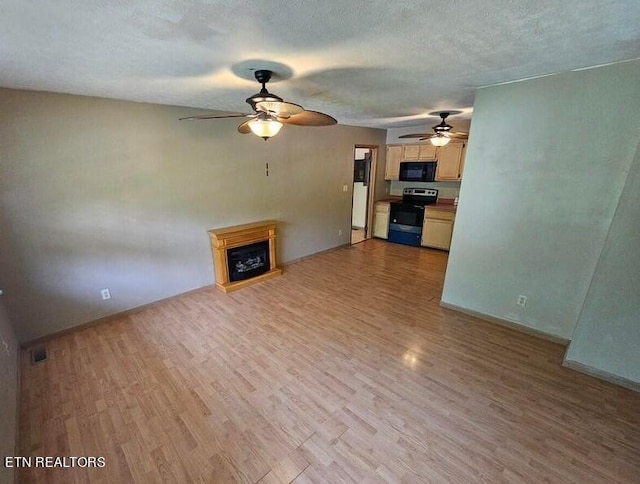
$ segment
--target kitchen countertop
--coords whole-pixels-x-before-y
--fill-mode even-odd
[[[425,206],[428,208],[445,211],[456,212],[457,210],[457,205],[454,204],[454,199],[443,198],[438,200],[436,204],[430,204]],[[375,202],[397,202],[402,201],[402,197],[392,196]]]
[[[427,208],[435,209],[444,211],[457,212],[457,205],[455,204],[453,199],[439,199],[436,204],[426,205]]]

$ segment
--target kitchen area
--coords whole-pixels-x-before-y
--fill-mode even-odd
[[[463,174],[467,143],[466,139],[452,139],[443,146],[436,146],[429,141],[413,142],[405,142],[401,137],[408,129],[389,130],[386,152],[385,177],[387,197],[376,201],[374,206],[373,229],[373,237],[407,245],[432,248],[448,251],[451,243],[461,181]]]

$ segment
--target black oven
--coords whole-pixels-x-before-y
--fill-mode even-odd
[[[426,204],[436,203],[437,199],[438,190],[434,189],[410,188],[403,189],[403,198],[402,202],[392,202],[390,205],[390,220],[388,236],[388,241],[415,246],[420,246]]]
[[[411,203],[394,202],[390,204],[390,220],[388,236],[388,241],[409,245],[420,246],[425,207],[424,206]]]

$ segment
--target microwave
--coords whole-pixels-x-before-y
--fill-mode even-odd
[[[433,161],[428,162],[400,162],[399,181],[424,182],[431,182],[435,180],[436,166],[437,162]]]

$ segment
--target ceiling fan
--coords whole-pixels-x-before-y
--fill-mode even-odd
[[[277,134],[284,124],[303,126],[326,126],[336,124],[337,120],[331,116],[320,112],[308,110],[297,104],[286,102],[280,97],[268,91],[265,85],[270,81],[273,71],[265,69],[255,70],[255,78],[262,86],[260,91],[245,100],[251,107],[254,113],[244,114],[221,115],[209,114],[180,118],[180,120],[197,120],[242,117],[251,119],[240,124],[237,129],[241,134],[247,134],[252,132],[266,141]]]
[[[444,121],[452,114],[457,114],[460,112],[448,111],[442,111],[444,112],[430,113],[439,115],[441,119],[441,122],[432,128],[435,133],[422,133],[406,134],[398,137],[401,138],[420,138],[420,141],[426,140],[430,140],[431,143],[436,146],[445,146],[452,139],[468,139],[468,133],[464,132],[453,132],[451,131],[453,127]]]

